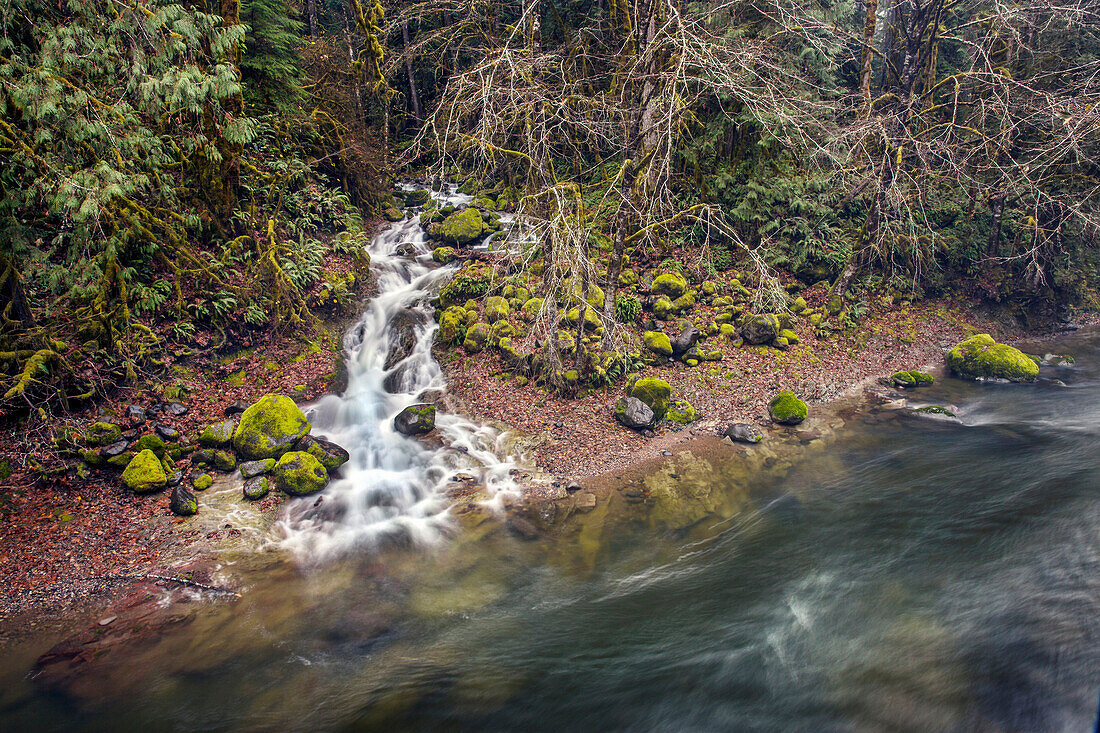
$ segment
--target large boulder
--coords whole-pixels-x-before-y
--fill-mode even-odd
[[[629,396],[623,396],[617,401],[614,408],[614,417],[621,424],[628,428],[641,431],[653,428],[656,422],[656,417],[652,409],[640,399]]]
[[[490,336],[490,329],[487,323],[475,323],[467,329],[462,346],[469,354],[480,352],[485,348]]]
[[[315,437],[307,435],[296,445],[296,450],[304,450],[318,459],[329,472],[337,470],[351,458],[349,452],[341,446],[323,437]]]
[[[429,232],[433,237],[448,244],[459,245],[464,245],[476,240],[485,232],[486,226],[480,212],[473,208],[469,208],[453,213],[440,223],[431,225]]]
[[[658,378],[649,377],[640,379],[632,385],[629,395],[642,401],[652,410],[657,420],[663,419],[668,412],[671,393],[671,386],[666,382]]]
[[[652,295],[662,295],[666,296],[671,300],[678,299],[686,293],[689,285],[683,276],[676,273],[670,273],[661,275],[654,279],[651,288]]]
[[[662,356],[671,357],[675,351],[672,343],[667,335],[661,332],[653,331],[643,333],[643,341],[645,346],[649,351]]]
[[[746,319],[740,330],[741,335],[747,343],[757,345],[770,343],[778,337],[781,329],[778,318],[773,314],[759,314]]]
[[[777,394],[769,403],[769,409],[772,419],[778,423],[788,425],[797,425],[804,421],[808,415],[808,406],[792,392],[785,391]]]
[[[275,467],[273,473],[276,485],[287,494],[293,496],[302,496],[314,493],[321,490],[327,485],[328,477],[326,469],[316,457],[304,451],[291,451],[282,455]]]
[[[394,427],[396,431],[408,436],[424,435],[434,429],[435,425],[436,409],[434,405],[428,404],[415,404],[403,409],[394,419]]]
[[[240,455],[247,459],[278,458],[291,449],[310,429],[310,424],[296,404],[289,397],[269,393],[244,411],[233,437],[233,445]]]
[[[157,491],[165,487],[168,481],[163,464],[153,451],[147,449],[141,451],[131,459],[124,469],[121,477],[124,484],[136,493],[143,494]]]
[[[1037,378],[1039,369],[1035,361],[1018,349],[1007,345],[998,343],[988,334],[978,334],[962,341],[947,354],[946,361],[952,372],[961,377],[972,379],[1000,379],[1016,382],[1030,382]]]

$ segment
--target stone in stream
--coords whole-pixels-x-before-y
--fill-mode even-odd
[[[258,476],[246,481],[243,487],[243,494],[246,499],[253,501],[264,498],[269,492],[272,487],[272,481],[266,476]]]
[[[326,470],[319,460],[309,453],[302,451],[290,451],[281,457],[275,467],[273,472],[276,485],[287,494],[293,496],[302,496],[314,493],[323,489],[328,484],[328,475]]]
[[[246,462],[239,464],[239,469],[243,478],[247,479],[269,473],[273,470],[276,463],[276,459],[263,459],[259,460]]]
[[[408,436],[422,435],[431,432],[435,426],[436,409],[434,405],[426,404],[415,404],[403,409],[394,419],[393,423],[395,431]]]
[[[143,450],[131,459],[122,474],[122,480],[124,484],[136,493],[142,494],[158,491],[167,485],[168,480],[162,463],[151,450]]]
[[[728,438],[732,441],[750,444],[755,444],[761,442],[763,438],[763,432],[751,425],[743,423],[732,423],[720,434],[724,437]]]
[[[298,406],[289,397],[269,393],[245,410],[233,436],[233,445],[241,456],[246,459],[278,458],[292,448],[310,429],[310,424]]]
[[[911,388],[930,385],[934,383],[934,378],[932,375],[915,370],[895,372],[891,377],[894,386],[904,388]]]
[[[203,491],[211,487],[213,483],[213,478],[207,473],[203,473],[191,479],[192,487],[197,491]]]
[[[169,505],[172,512],[181,516],[189,516],[197,514],[198,510],[197,499],[194,494],[184,486],[178,485],[172,489]]]
[[[407,309],[398,312],[391,319],[388,325],[390,336],[390,348],[383,368],[388,371],[411,354],[416,345],[418,330],[426,323],[427,317],[423,311]]]
[[[786,425],[797,425],[803,422],[808,415],[808,406],[792,392],[785,391],[777,394],[769,403],[769,411],[772,418],[775,422]]]
[[[307,434],[297,445],[295,449],[308,452],[320,461],[329,472],[336,470],[350,459],[350,455],[347,450],[335,443],[323,437],[316,437]]]
[[[619,398],[614,407],[614,416],[618,422],[628,428],[641,431],[654,428],[656,420],[654,412],[646,403],[639,399],[631,396],[625,396]]]
[[[1038,376],[1039,368],[1035,361],[1018,349],[1007,345],[998,343],[988,334],[979,334],[964,340],[958,344],[947,354],[946,361],[952,372],[961,377],[972,379],[1001,379],[1014,382],[1034,382]]]

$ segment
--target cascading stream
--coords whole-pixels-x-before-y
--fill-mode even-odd
[[[460,474],[468,474],[483,485],[488,496],[495,497],[516,489],[512,474],[518,459],[506,454],[506,434],[456,415],[437,412],[436,427],[442,446],[400,435],[393,427],[393,419],[404,407],[417,403],[425,392],[447,388],[440,366],[430,354],[436,328],[429,301],[458,266],[433,266],[426,234],[413,209],[405,220],[392,224],[374,238],[369,249],[378,291],[355,327],[344,337],[348,361],[348,388],[342,396],[328,395],[306,410],[315,434],[324,435],[347,448],[351,456],[320,499],[307,498],[288,503],[282,523],[282,545],[306,561],[322,560],[390,538],[403,537],[422,544],[439,540],[449,526],[444,488]],[[432,195],[442,205],[462,206],[471,197],[453,192],[453,187]]]

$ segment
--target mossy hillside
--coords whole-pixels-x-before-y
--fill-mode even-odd
[[[167,486],[167,475],[160,460],[153,451],[147,449],[141,451],[131,459],[124,469],[121,477],[124,484],[136,493],[142,494],[155,492]]]
[[[1018,349],[1007,345],[998,343],[988,334],[977,334],[962,341],[949,352],[946,358],[947,364],[953,373],[961,377],[973,379],[1001,379],[1016,382],[1033,382],[1038,376],[1039,368],[1035,361]]]
[[[293,400],[282,395],[268,394],[245,410],[233,436],[233,447],[244,457],[250,459],[278,458],[293,447],[310,429],[310,424]]]

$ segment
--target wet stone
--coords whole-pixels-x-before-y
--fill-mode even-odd
[[[132,424],[137,425],[143,424],[146,420],[146,412],[144,408],[136,405],[129,405],[126,410],[127,417]]]
[[[127,450],[129,443],[127,440],[119,440],[105,447],[101,451],[101,457],[109,458],[121,455]]]
[[[576,508],[579,510],[590,510],[595,508],[597,504],[597,499],[593,493],[579,493],[576,498]]]
[[[171,416],[180,416],[184,415],[188,412],[188,408],[184,405],[178,402],[171,402],[165,407],[164,411]]]
[[[161,438],[166,441],[175,441],[179,439],[181,433],[176,428],[159,423],[154,424],[154,432]]]
[[[198,510],[197,500],[194,494],[184,486],[178,485],[172,489],[169,505],[172,512],[178,515],[187,516],[197,514]]]
[[[246,481],[243,487],[243,493],[245,498],[251,501],[262,499],[269,493],[272,487],[272,481],[266,476],[259,476]]]
[[[276,463],[275,459],[258,460],[241,463],[239,468],[243,478],[248,479],[268,473],[272,471]]]
[[[726,428],[721,435],[735,442],[754,444],[759,443],[763,438],[763,433],[757,428],[751,425],[743,423],[733,423]]]

